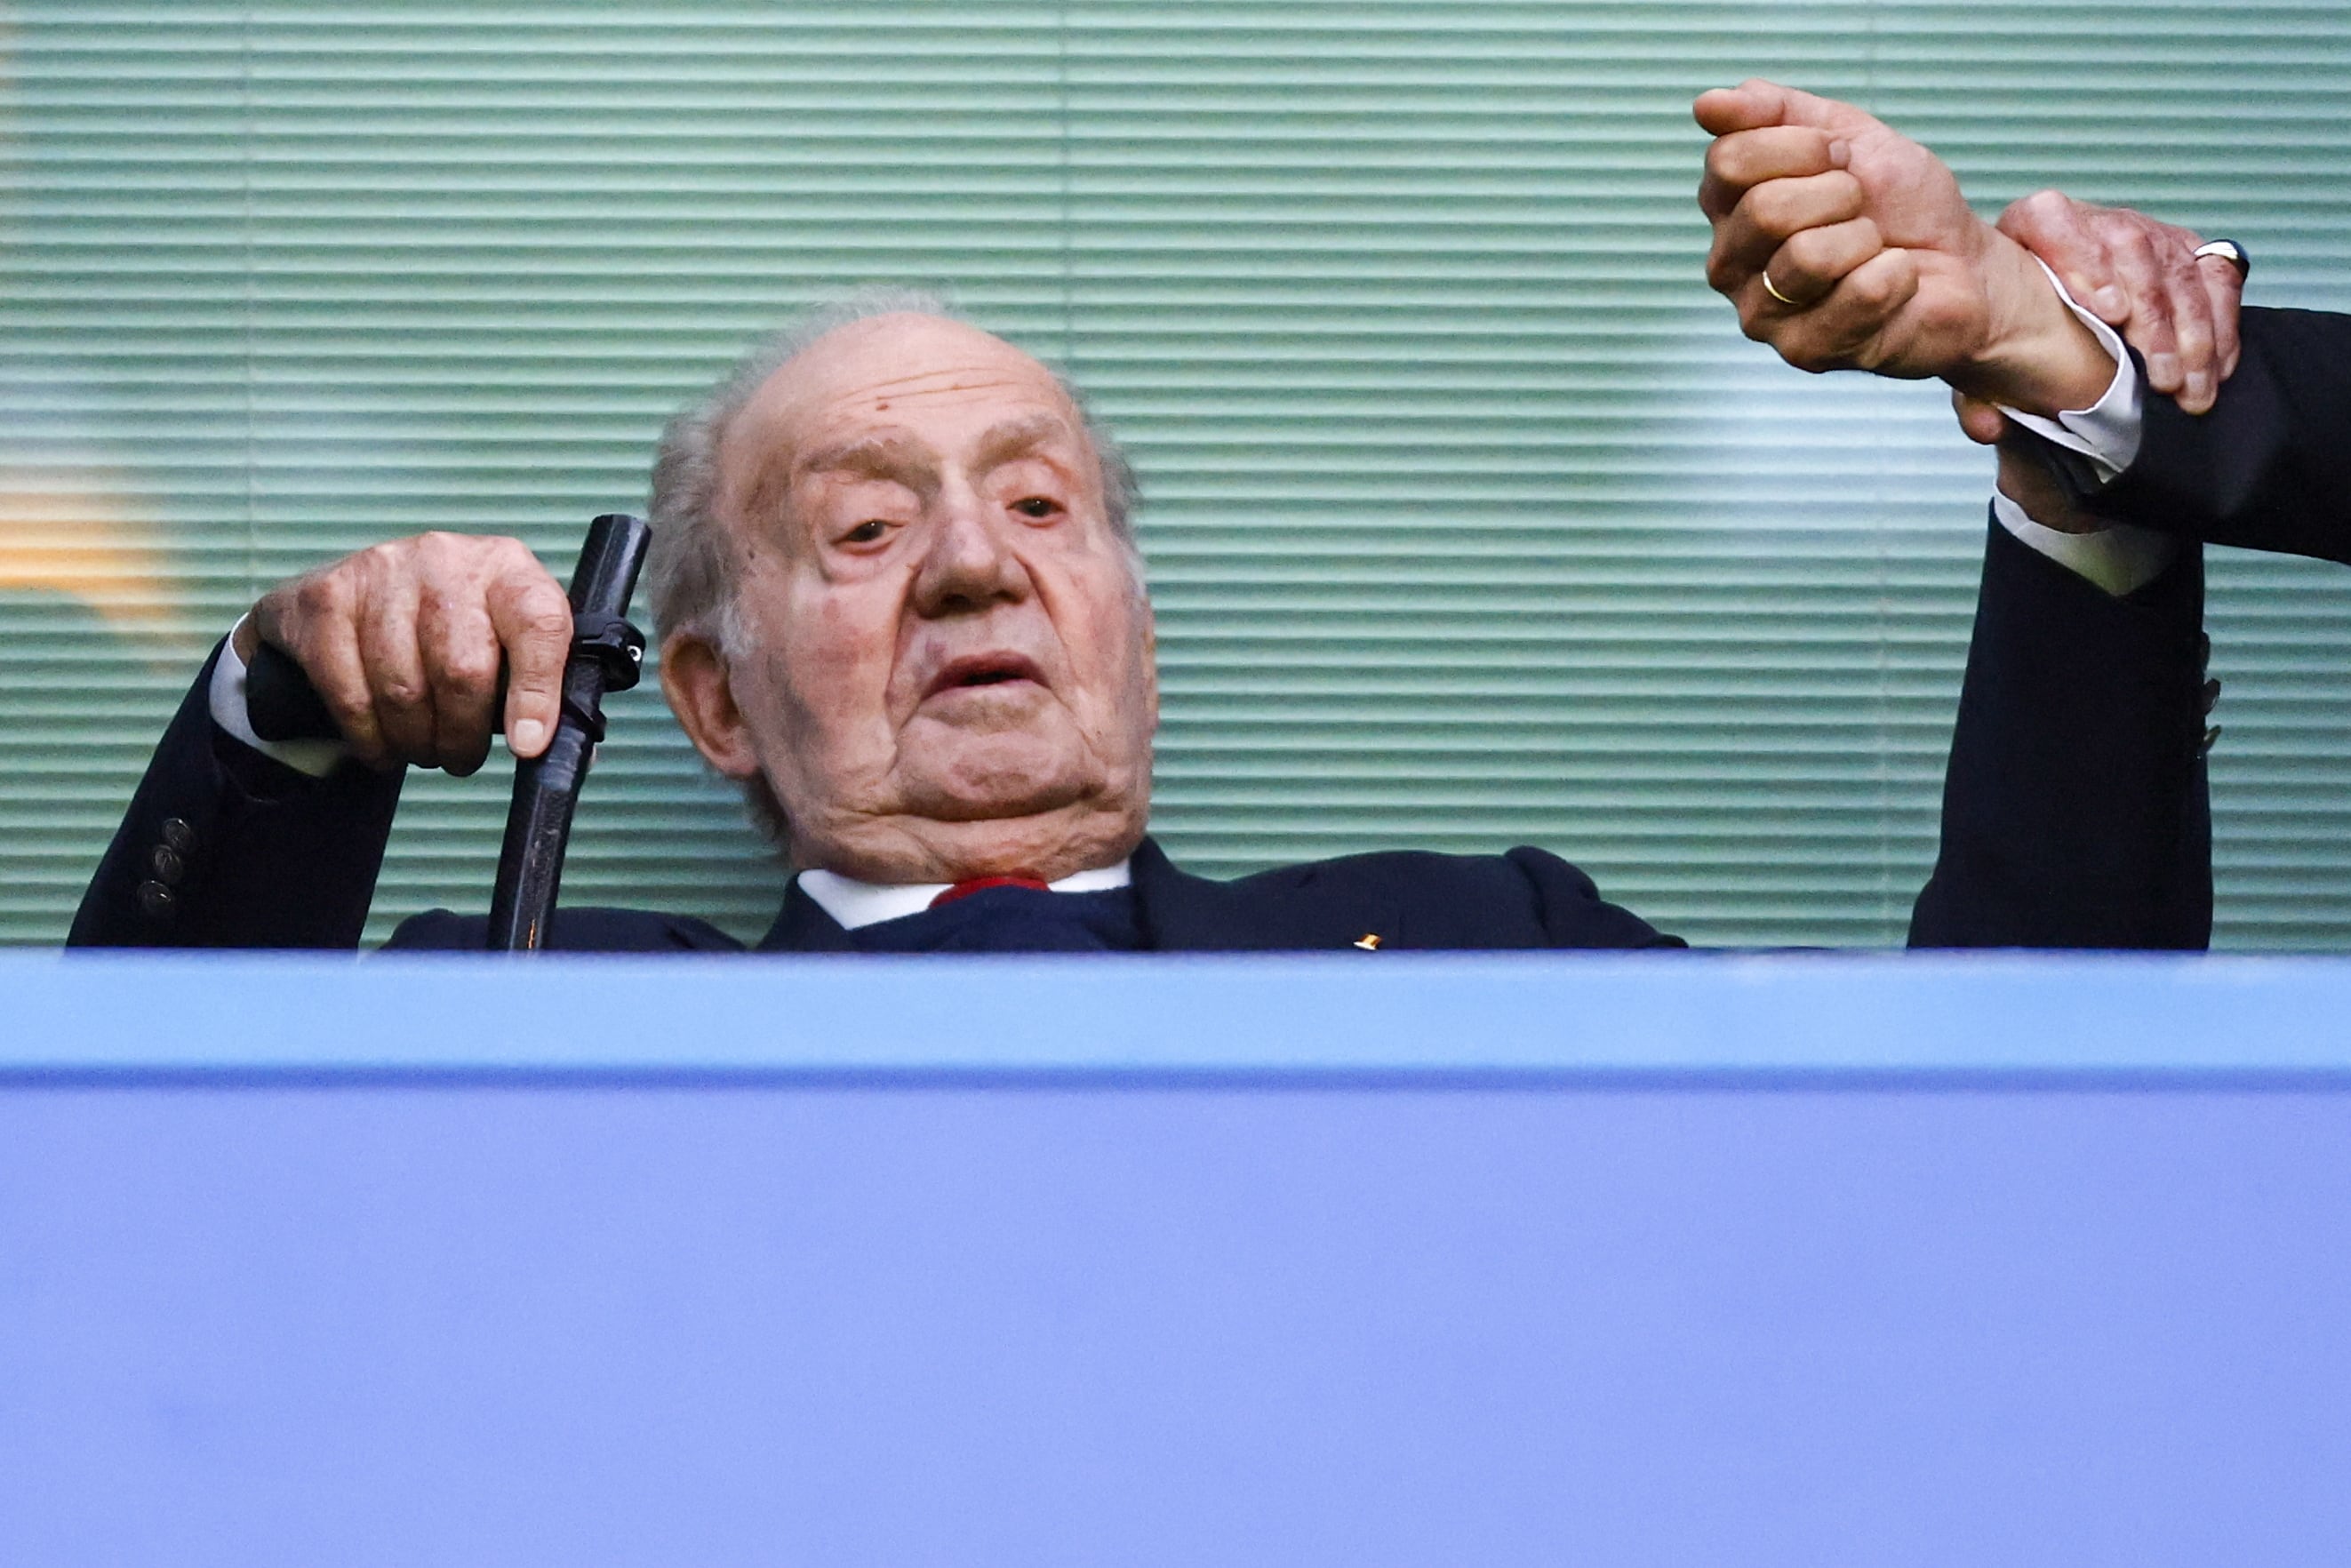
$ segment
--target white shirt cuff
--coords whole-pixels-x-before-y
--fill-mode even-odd
[[[2049,441],[2088,460],[2102,485],[2128,468],[2137,455],[2143,433],[2143,389],[2137,371],[2116,331],[2073,299],[2053,270],[2034,258],[2064,304],[2092,332],[2116,364],[2116,375],[2102,397],[2087,410],[2063,412],[2052,419],[2002,407],[2009,419]]]
[[[1992,503],[1995,517],[2004,528],[2022,543],[2116,597],[2130,593],[2160,575],[2176,556],[2177,541],[2164,534],[2130,525],[2116,524],[2093,533],[2071,533],[2051,528],[2033,521],[2017,502],[1995,489]]]
[[[2053,420],[2003,407],[2003,413],[2018,424],[2086,459],[2100,483],[2110,482],[2136,460],[2143,434],[2143,388],[2135,364],[2116,330],[2074,299],[2053,270],[2036,258],[2053,288],[2116,362],[2116,374],[2098,401],[2086,410],[2060,412]],[[2118,523],[2088,534],[2052,529],[2032,519],[2021,505],[1996,488],[1991,501],[1995,518],[2019,541],[2117,597],[2133,591],[2158,577],[2177,555],[2176,540],[2152,530]]]
[[[310,778],[323,778],[347,756],[347,746],[340,740],[310,739],[266,742],[254,732],[246,702],[247,666],[236,652],[235,641],[247,618],[240,618],[216,660],[207,698],[211,716],[216,727],[251,748]]]

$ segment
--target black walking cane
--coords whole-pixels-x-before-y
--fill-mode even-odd
[[[563,677],[560,712],[553,737],[538,758],[518,761],[485,946],[490,951],[536,951],[544,946],[577,801],[605,728],[601,705],[604,695],[634,687],[641,675],[644,637],[625,617],[650,538],[648,525],[633,516],[609,513],[591,521],[569,589],[574,634]],[[340,732],[296,661],[273,646],[262,644],[247,673],[247,709],[256,734],[266,740],[336,737]]]

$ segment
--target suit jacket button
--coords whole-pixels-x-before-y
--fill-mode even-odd
[[[197,836],[192,826],[183,819],[172,817],[164,820],[161,825],[160,835],[162,841],[180,856],[184,857],[191,853],[197,842]]]
[[[158,923],[169,923],[176,914],[176,898],[171,888],[159,882],[151,880],[141,883],[137,890],[136,897],[142,913],[150,919]]]
[[[182,856],[167,844],[160,843],[152,847],[150,859],[151,870],[155,880],[168,886],[177,885],[183,878],[185,868]]]

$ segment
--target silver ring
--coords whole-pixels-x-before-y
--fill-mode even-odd
[[[1802,308],[1799,302],[1784,295],[1773,285],[1767,268],[1761,273],[1761,283],[1768,295],[1783,305],[1794,308]]]
[[[2237,271],[2241,283],[2249,277],[2252,264],[2250,255],[2242,246],[2232,239],[2218,238],[2199,246],[2192,255],[2198,259],[2216,256],[2225,260]]]

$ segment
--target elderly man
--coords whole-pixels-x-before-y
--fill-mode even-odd
[[[1126,467],[1065,384],[1031,356],[919,300],[882,297],[829,313],[762,351],[666,432],[653,476],[652,591],[667,699],[701,756],[744,789],[799,872],[762,949],[902,951],[1631,946],[1673,944],[1552,853],[1362,855],[1218,883],[1178,871],[1146,835],[1156,695],[1152,615],[1131,530]],[[470,771],[486,756],[500,659],[511,670],[503,715],[511,748],[531,756],[549,735],[569,622],[562,591],[514,541],[432,534],[369,549],[266,593],[207,668],[162,747],[75,925],[78,943],[349,946],[357,941],[405,766]],[[1943,855],[1912,936],[1928,943],[2200,946],[2210,917],[2200,761],[2195,751],[2199,579],[2184,567],[2121,597],[1996,528],[1953,756]],[[1829,199],[1844,231],[1779,265],[1773,298],[1877,267],[1865,300],[1886,307],[1901,280],[1878,254],[1908,258],[1910,321],[1879,322],[1869,352],[1890,373],[1932,375],[2029,417],[2090,406],[2117,367],[2016,246],[1976,221],[1923,149],[1758,120],[1750,167],[1718,159],[1708,186],[1722,284],[1803,204],[1743,196],[1776,181]],[[240,671],[263,640],[295,656],[340,720],[345,744],[328,757],[259,746],[243,719]],[[604,949],[734,948],[701,921],[637,912],[570,910],[553,925],[553,946]],[[482,923],[437,911],[402,926],[395,946],[478,946]]]

